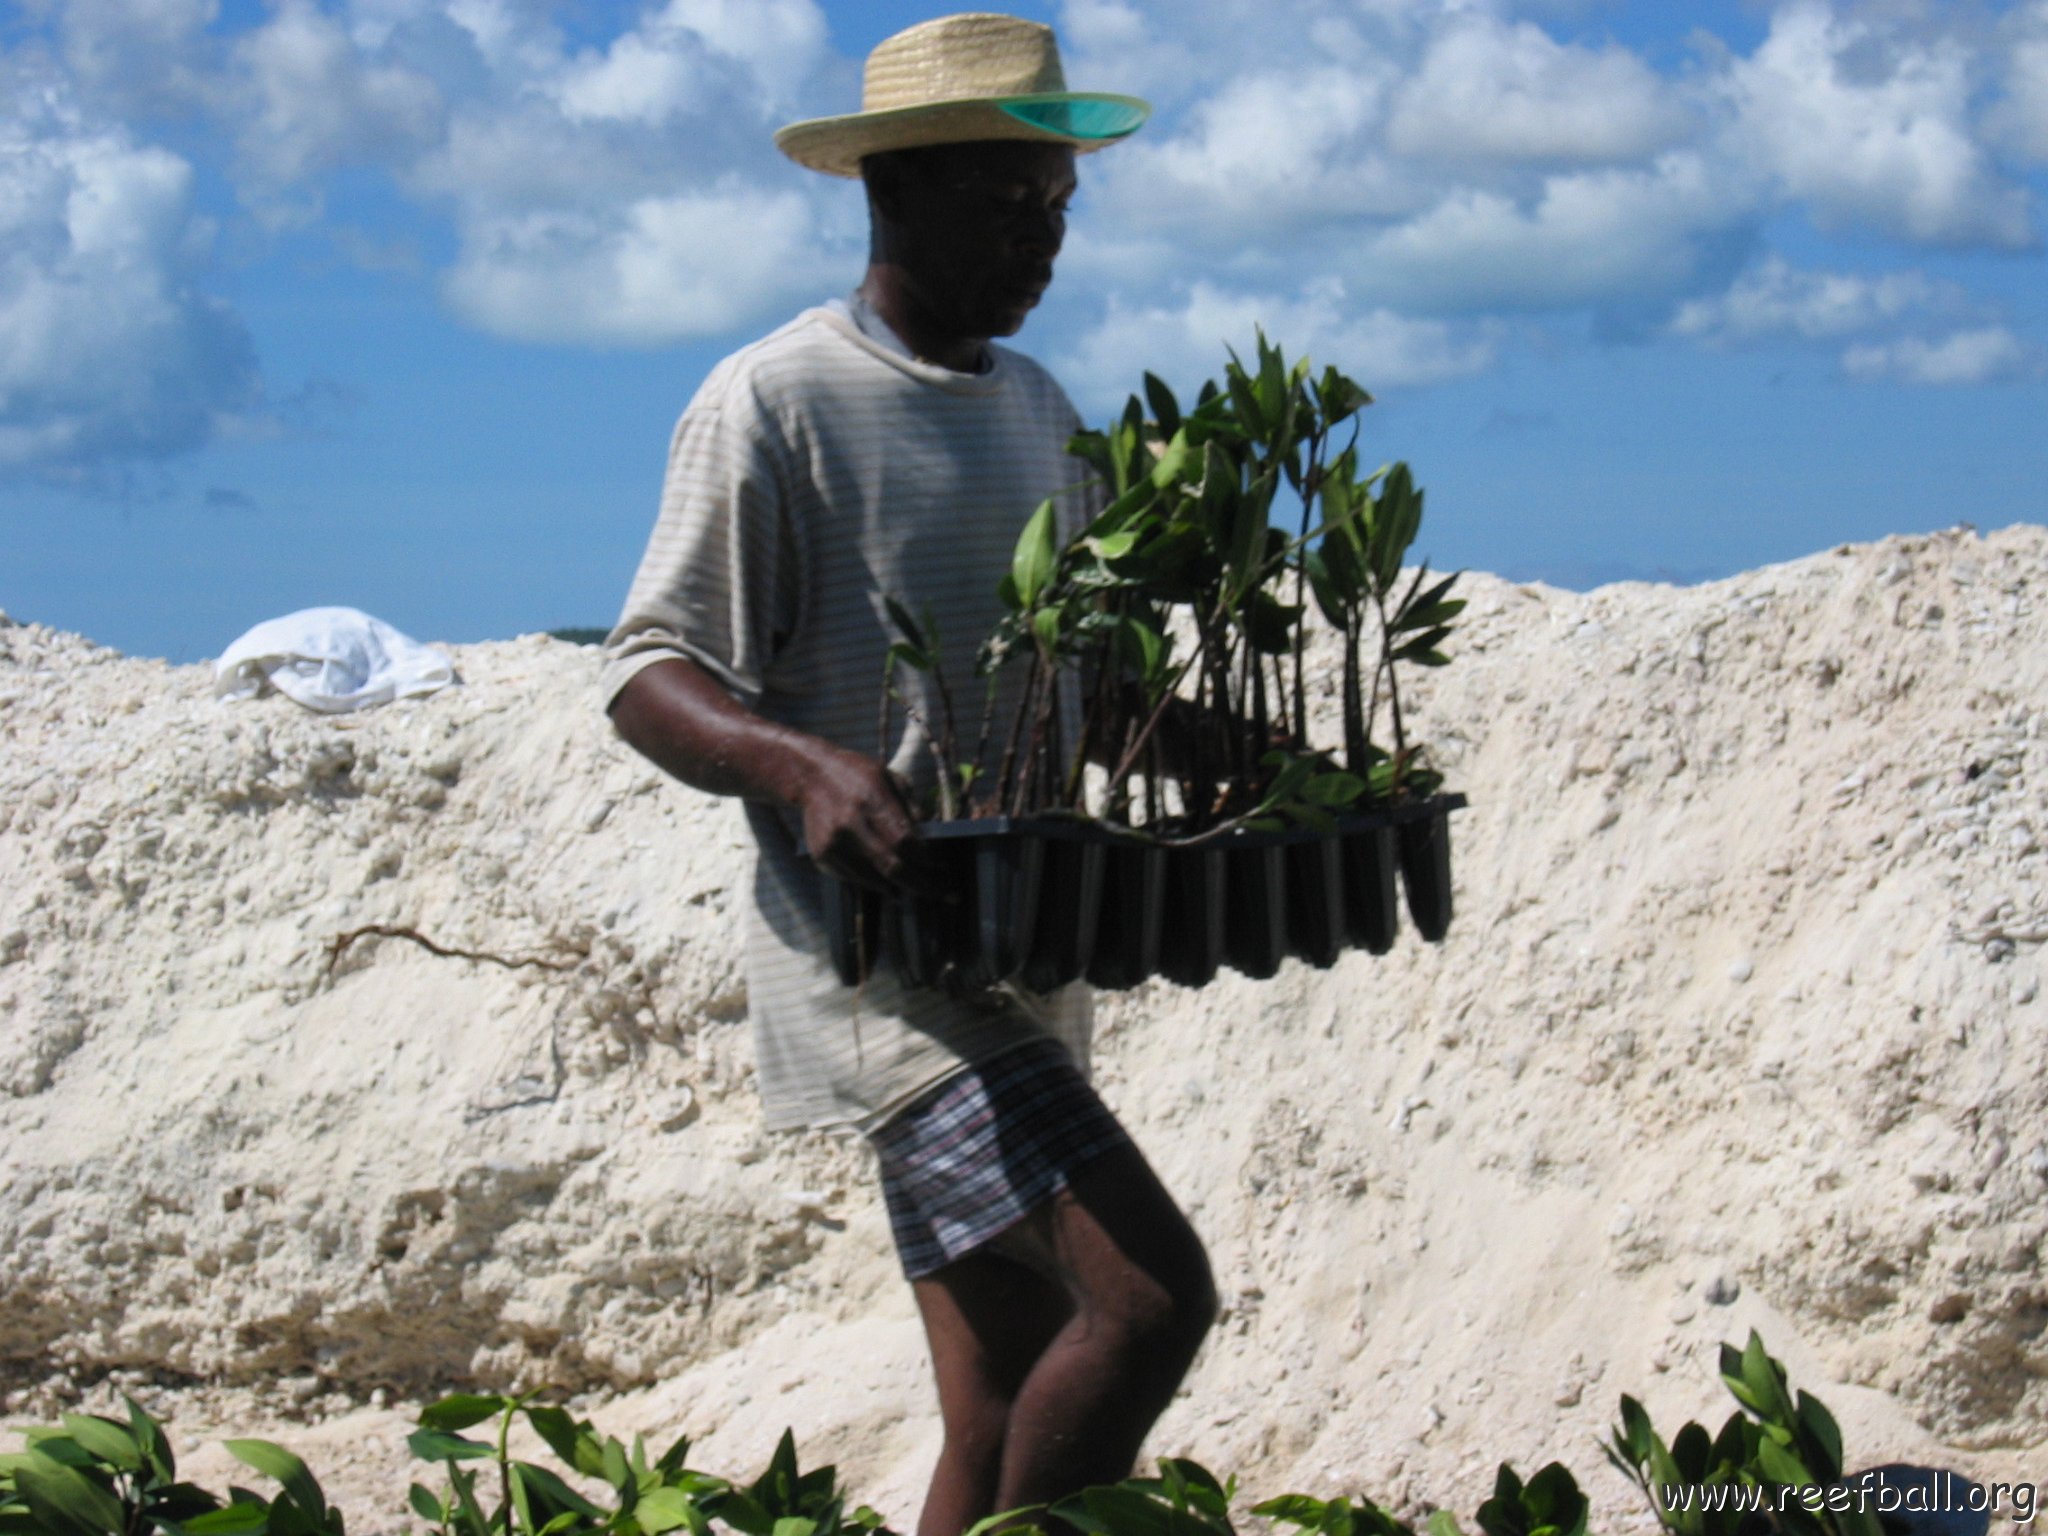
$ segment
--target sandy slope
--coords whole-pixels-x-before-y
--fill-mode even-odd
[[[2028,527],[1850,547],[1692,590],[1629,585],[1578,595],[1475,576],[1459,654],[1417,711],[1444,767],[1475,803],[1458,821],[1459,917],[1448,942],[1191,993],[1158,983],[1104,1005],[1098,1075],[1210,1242],[1228,1311],[1155,1445],[1240,1472],[1254,1495],[1296,1488],[1473,1507],[1498,1460],[1571,1462],[1614,1523],[1630,1492],[1592,1447],[1625,1389],[1663,1418],[1724,1415],[1712,1347],[1752,1326],[1842,1413],[1855,1460],[1912,1459],[2002,1476],[2048,1470],[2048,1009],[2038,990],[2048,919],[2048,530]],[[703,1466],[751,1470],[785,1424],[897,1521],[910,1522],[936,1433],[917,1334],[859,1148],[759,1134],[734,941],[742,831],[729,810],[664,782],[611,740],[593,712],[594,653],[537,638],[460,649],[463,688],[337,722],[283,703],[214,704],[205,671],[128,658],[19,623],[0,629],[0,1340],[13,1419],[126,1383],[175,1417],[179,1439],[265,1428],[308,1453],[368,1531],[397,1527],[407,1402],[453,1382],[558,1382],[612,1428],[696,1432]],[[389,923],[509,966],[367,936],[330,961],[337,935]]]

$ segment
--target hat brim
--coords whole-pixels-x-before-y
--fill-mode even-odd
[[[824,173],[849,178],[858,177],[860,161],[868,155],[899,149],[984,140],[1014,140],[1064,144],[1083,154],[1097,150],[1126,138],[1148,119],[1151,106],[1140,98],[1102,93],[1053,93],[996,98],[977,98],[802,121],[777,131],[775,145],[799,164]]]

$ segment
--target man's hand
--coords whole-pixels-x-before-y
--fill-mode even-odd
[[[914,821],[900,779],[872,759],[819,742],[795,794],[807,850],[815,862],[844,881],[873,888],[905,887],[928,895],[940,894],[925,864]]]
[[[905,887],[926,895],[942,894],[920,855],[915,823],[899,780],[880,763],[809,734],[769,721],[746,708],[694,663],[676,658],[646,667],[621,690],[610,711],[616,728],[630,745],[673,776],[706,792],[789,806],[801,816],[806,850],[819,865],[842,879],[873,888]]]

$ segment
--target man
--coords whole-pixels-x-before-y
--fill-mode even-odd
[[[918,1536],[955,1536],[980,1518],[1125,1476],[1215,1316],[1214,1289],[1201,1243],[1127,1135],[1086,1084],[1089,1001],[1079,986],[1054,995],[905,988],[886,966],[855,990],[837,982],[820,919],[817,867],[872,885],[926,883],[904,787],[931,783],[917,719],[899,717],[876,751],[879,692],[891,633],[885,597],[930,615],[942,642],[969,648],[1000,616],[995,589],[1023,521],[1046,495],[1061,494],[1069,528],[1087,513],[1078,464],[1063,449],[1079,419],[1047,373],[991,339],[1015,334],[1049,285],[1075,183],[1075,157],[1133,132],[1148,109],[1130,98],[1066,93],[1050,29],[1004,16],[970,15],[931,21],[883,42],[868,59],[862,113],[786,127],[776,140],[799,164],[865,181],[873,231],[865,280],[845,302],[812,310],[715,368],[678,424],[656,529],[609,647],[606,686],[615,728],[660,767],[701,790],[744,797],[759,849],[747,953],[758,1071],[770,1128],[854,1126],[875,1146],[893,1230],[930,1342],[945,1435]]]

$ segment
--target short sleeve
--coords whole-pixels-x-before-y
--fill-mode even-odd
[[[678,657],[694,661],[749,708],[760,700],[774,659],[796,630],[801,604],[801,548],[795,533],[774,424],[749,391],[715,375],[686,410],[674,433],[657,521],[618,621],[607,640],[602,689],[607,707],[633,675],[657,661]]]

